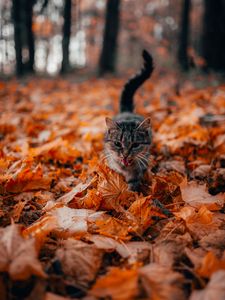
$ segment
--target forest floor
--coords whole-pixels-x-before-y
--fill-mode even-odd
[[[106,116],[113,116],[118,109],[118,99],[125,80],[120,78],[92,79],[77,83],[61,79],[43,79],[35,78],[20,82],[13,80],[0,83],[0,232],[0,300],[23,300],[103,299],[126,300],[132,299],[173,300],[189,299],[194,300],[212,299],[225,300],[225,216],[224,212],[225,188],[225,85],[205,84],[188,81],[179,85],[175,76],[165,74],[145,83],[136,96],[136,112],[152,118],[153,142],[151,153],[150,165],[142,193],[130,192],[122,177],[109,169],[101,156]]]

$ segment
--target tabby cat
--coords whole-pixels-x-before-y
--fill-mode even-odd
[[[150,54],[144,49],[142,54],[144,61],[144,66],[141,71],[126,83],[122,92],[120,102],[120,112],[112,119],[106,118],[107,131],[105,135],[105,145],[104,150],[106,159],[109,167],[124,176],[130,190],[139,191],[144,174],[148,167],[148,163],[150,154],[150,148],[152,136],[151,130],[150,119],[148,118],[144,119],[144,117],[133,112],[134,110],[133,97],[137,89],[151,76],[153,69],[153,60]]]

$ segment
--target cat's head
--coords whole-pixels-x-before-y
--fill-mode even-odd
[[[150,117],[143,120],[130,120],[116,121],[109,118],[106,118],[107,131],[105,137],[105,143],[107,151],[107,154],[109,157],[108,161],[113,160],[125,167],[132,166],[134,163],[139,165],[143,169],[147,168],[148,160],[150,153],[151,136]]]

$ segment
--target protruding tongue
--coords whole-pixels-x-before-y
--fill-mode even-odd
[[[131,161],[129,159],[125,158],[123,158],[122,161],[123,163],[126,167],[129,166]]]

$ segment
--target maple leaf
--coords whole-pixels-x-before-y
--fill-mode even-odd
[[[41,239],[45,237],[49,233],[53,231],[59,235],[63,237],[77,236],[81,236],[87,233],[89,228],[89,223],[97,224],[97,220],[101,218],[104,212],[95,212],[94,210],[80,209],[72,209],[63,205],[62,207],[54,207],[36,222],[26,229],[24,230],[23,235],[27,236],[31,235]]]
[[[133,269],[128,270],[126,269],[122,269],[114,267],[110,269],[106,275],[99,278],[91,289],[89,294],[99,298],[105,298],[109,297],[113,300],[128,300],[133,298],[138,295],[138,277],[137,270]]]
[[[155,262],[162,266],[166,267],[171,268],[181,259],[184,254],[184,249],[186,245],[185,242],[177,241],[174,239],[168,238],[168,239],[161,241],[157,242],[152,248],[153,248],[154,262]]]
[[[225,298],[225,271],[221,271],[223,270],[219,271],[218,271],[213,274],[209,282],[206,287],[202,290],[198,291],[193,291],[190,297],[190,300],[215,300],[213,299],[220,300],[224,300]]]
[[[213,273],[219,270],[225,270],[225,259],[222,258],[221,260],[216,257],[212,252],[208,252],[203,258],[200,266],[197,270],[197,273],[203,277],[210,278]]]
[[[221,256],[223,251],[224,251],[225,232],[225,230],[220,230],[220,229],[203,237],[199,242],[199,244],[202,248],[212,252],[216,255],[219,256]]]
[[[167,217],[172,214],[162,206],[159,202],[159,201],[152,200],[152,196],[148,196],[146,197],[140,198],[135,201],[130,207],[128,211],[129,211],[136,221],[138,225],[138,229],[142,234],[151,224],[155,223],[155,219],[162,218],[167,218]]]
[[[46,274],[44,272],[40,263],[37,258],[38,254],[35,248],[35,239],[24,239],[21,234],[21,228],[17,225],[13,224],[1,230],[0,247],[0,272],[8,272],[10,276],[13,280],[23,280],[28,279],[31,275],[35,275],[41,277],[46,278]]]
[[[122,220],[112,217],[108,215],[103,215],[101,218],[97,219],[95,223],[96,227],[96,232],[100,233],[99,234],[118,239],[125,240],[130,239],[129,234],[130,232],[134,232],[137,228],[136,229],[136,225],[131,219],[130,223],[128,220]]]
[[[184,282],[184,279],[182,275],[176,272],[175,272],[168,268],[155,263],[153,263],[143,267],[139,269],[140,278],[143,286],[148,296],[152,300],[178,300],[187,299],[182,289],[182,286]]]
[[[69,202],[73,200],[73,199],[76,195],[81,194],[85,191],[86,191],[88,187],[92,185],[96,180],[97,177],[96,176],[89,181],[90,182],[84,183],[80,183],[76,186],[69,192],[65,194],[61,197],[57,199],[57,202],[60,202],[64,204],[68,204]]]
[[[21,168],[9,179],[8,180],[5,185],[5,190],[6,192],[17,193],[32,190],[46,189],[46,190],[50,188],[50,186],[52,179],[51,177],[44,176],[43,171],[42,165],[38,165],[34,170],[31,170],[31,163],[29,162],[27,163],[22,164]]]
[[[74,282],[75,286],[87,287],[90,282],[93,281],[101,265],[103,253],[103,251],[99,249],[94,245],[88,244],[81,241],[72,239],[70,238],[63,242],[62,248],[58,249],[56,253],[56,257],[60,260],[64,274],[71,277]]]
[[[98,190],[100,193],[103,199],[103,203],[101,204],[101,208],[104,209],[111,209],[120,210],[121,205],[122,206],[129,207],[129,204],[130,206],[132,200],[134,200],[134,193],[128,190],[128,186],[124,179],[120,174],[111,171],[108,173],[104,173],[105,178],[98,184]]]
[[[221,209],[224,203],[225,199],[225,194],[223,193],[218,194],[214,196],[210,195],[207,190],[206,185],[200,185],[198,184],[194,181],[189,182],[188,184],[186,180],[180,184],[180,186],[182,197],[184,201],[192,206],[197,207],[197,208],[203,205],[207,207],[210,210],[217,210]]]
[[[207,207],[203,206],[199,208],[199,211],[192,207],[188,206],[187,207],[183,207],[179,212],[173,214],[177,215],[176,216],[181,218],[185,220],[186,224],[187,227],[190,231],[197,239],[214,232],[218,229],[223,222],[223,221],[212,212],[207,209]]]

